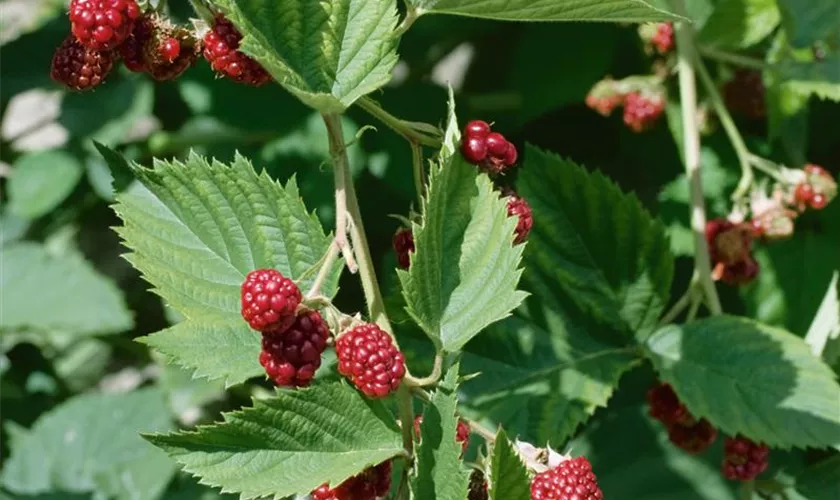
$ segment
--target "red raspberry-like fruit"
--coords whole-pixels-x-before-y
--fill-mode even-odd
[[[336,351],[338,359],[338,369],[341,374],[349,378],[354,385],[370,398],[383,398],[398,388],[405,374],[405,364],[403,354],[393,345],[391,337],[375,324],[365,323],[350,330],[339,337],[336,342]]]
[[[483,121],[475,120],[468,123],[464,129],[461,150],[463,157],[470,163],[479,166],[490,174],[502,174],[509,167],[515,164],[518,158],[518,153],[515,146],[504,138],[502,134],[491,132],[490,125]]]
[[[331,490],[327,484],[322,485],[311,493],[312,500],[375,500],[385,496],[390,489],[391,479],[391,461],[386,461],[376,466],[366,469],[361,473],[346,480],[337,487]]]
[[[668,426],[668,435],[671,442],[676,446],[690,453],[698,454],[709,448],[717,438],[718,432],[707,420],[702,419],[692,424],[688,425],[680,423],[673,423]]]
[[[119,47],[119,51],[127,68],[136,72],[146,72],[156,80],[163,81],[175,79],[186,71],[196,60],[200,51],[200,44],[191,31],[179,26],[173,26],[167,21],[155,15],[146,15],[139,18],[136,22],[130,37]]]
[[[726,83],[723,89],[723,96],[728,109],[752,119],[761,119],[766,115],[765,92],[765,88],[763,84],[761,72],[753,70],[739,69],[735,73],[732,79]]]
[[[296,321],[295,312],[302,299],[301,292],[295,283],[274,269],[261,269],[250,272],[241,286],[241,314],[253,329],[268,334],[279,334],[288,329]]]
[[[713,279],[736,285],[744,284],[753,280],[759,272],[759,266],[752,254],[752,242],[755,232],[749,223],[737,224],[721,218],[708,221],[706,227],[706,236],[713,268]]]
[[[158,46],[158,52],[161,58],[166,62],[171,63],[180,55],[181,49],[180,43],[177,38],[169,37]]]
[[[647,397],[649,408],[649,414],[667,426],[673,424],[680,422],[684,422],[687,417],[691,418],[689,413],[669,384],[665,383],[661,383],[648,390]]]
[[[464,421],[460,419],[457,421],[455,441],[462,444],[462,453],[467,450],[470,433],[470,426]],[[422,414],[415,417],[414,424],[414,429],[415,435],[419,440],[420,436],[420,425],[423,420]]]
[[[263,85],[270,80],[270,76],[264,68],[257,62],[238,50],[242,35],[229,20],[220,15],[215,18],[212,28],[204,37],[204,56],[211,65],[214,71],[238,82],[255,86]]]
[[[670,23],[658,23],[656,27],[656,31],[654,35],[651,39],[651,43],[661,55],[667,54],[674,48],[674,36],[673,25]]]
[[[114,56],[112,52],[108,51],[102,52],[84,47],[71,35],[65,39],[55,52],[51,64],[51,75],[52,79],[76,91],[83,91],[91,89],[101,84],[112,69]]]
[[[503,135],[495,132],[490,132],[485,138],[485,143],[487,147],[487,151],[489,155],[499,158],[503,158],[507,152],[508,142]]]
[[[586,458],[582,456],[564,461],[556,467],[540,473],[536,474],[532,480],[530,489],[532,500],[603,500],[603,494],[599,487],[590,463]]]
[[[765,471],[768,465],[769,448],[764,445],[756,443],[742,436],[732,438],[727,438],[724,443],[724,457],[722,465],[722,473],[727,479],[734,480],[748,481],[753,479]]]
[[[532,210],[526,200],[511,192],[508,192],[508,196],[507,209],[509,217],[517,217],[517,224],[515,230],[514,244],[520,244],[526,240],[533,226],[533,221]]]
[[[483,473],[479,469],[474,469],[471,473],[467,500],[489,500],[488,484]]]
[[[648,130],[654,126],[664,112],[665,104],[664,99],[659,95],[647,95],[637,92],[631,92],[626,95],[624,99],[624,110],[623,119],[625,124],[634,132],[639,133]]]
[[[296,320],[282,335],[264,334],[262,340],[262,350],[259,359],[267,374],[278,386],[300,387],[309,385],[316,371],[321,366],[321,355],[326,348],[329,335],[328,327],[318,312],[312,311],[297,316]]]
[[[480,120],[469,121],[464,130],[464,137],[470,137],[485,138],[489,135],[491,131],[491,127],[487,122]]]
[[[69,18],[71,22],[71,31],[82,45],[91,49],[102,51],[114,49],[128,37],[133,27],[134,21],[140,16],[141,11],[135,0],[71,0],[69,7]]]
[[[398,266],[403,269],[408,269],[410,266],[410,253],[415,251],[415,248],[412,231],[407,228],[401,228],[393,235],[392,244],[396,254]]]

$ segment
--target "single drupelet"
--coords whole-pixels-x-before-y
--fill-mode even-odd
[[[338,359],[338,371],[347,378],[360,390],[367,396],[371,398],[381,398],[385,397],[398,388],[406,372],[404,356],[393,343],[389,334],[374,324],[365,323],[352,328],[337,338],[335,346]]]

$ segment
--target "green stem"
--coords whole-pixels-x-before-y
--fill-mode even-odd
[[[340,213],[346,211],[347,222],[352,245],[357,261],[359,274],[368,307],[369,317],[378,325],[389,333],[394,334],[387,315],[375,272],[353,183],[350,176],[348,159],[339,114],[322,115],[327,128],[330,147],[336,173],[336,182],[337,204],[339,200],[338,192],[342,194],[341,198],[346,202],[346,207],[336,206],[337,220]],[[337,238],[341,229],[337,228]]]
[[[363,97],[355,102],[360,107],[410,142],[434,148],[439,148],[442,143],[440,136],[431,132],[431,126],[424,124],[419,124],[405,121],[395,117],[386,111],[377,103],[368,97]],[[425,131],[420,130],[421,126],[430,130]]]
[[[781,173],[779,167],[774,163],[763,158],[750,153],[748,159],[751,165],[777,181],[784,183],[788,182]]]
[[[467,418],[461,417],[462,420],[466,422],[469,426],[472,432],[478,434],[483,438],[489,443],[495,443],[496,433],[481,424],[476,421]]]
[[[701,46],[697,49],[701,55],[710,59],[739,66],[757,70],[763,70],[768,69],[769,66],[762,60],[737,54],[721,51],[708,47]]]
[[[442,372],[443,356],[439,351],[435,356],[433,368],[431,373],[429,376],[421,378],[415,378],[407,374],[405,378],[405,383],[411,387],[426,387],[435,384],[440,378]]]
[[[426,181],[425,178],[425,171],[423,163],[423,155],[422,146],[414,142],[410,142],[412,153],[412,162],[414,181],[418,204],[418,210],[420,210],[423,204],[423,199],[425,192]]]
[[[686,176],[689,180],[691,201],[691,226],[694,233],[695,261],[695,268],[700,284],[712,314],[720,314],[722,310],[716,289],[711,274],[711,263],[705,235],[706,218],[700,167],[700,137],[696,119],[697,115],[697,102],[694,63],[697,59],[693,44],[693,28],[689,23],[681,22],[676,25],[679,77]],[[678,14],[685,14],[685,7],[682,0],[674,0]]]
[[[742,173],[738,184],[731,197],[733,201],[738,202],[745,196],[753,183],[754,177],[750,160],[750,153],[727,108],[711,77],[699,57],[694,58],[697,72],[712,102],[713,107],[736,153]]]
[[[691,285],[688,289],[677,301],[662,317],[659,322],[660,326],[671,323],[689,306],[693,298],[693,287]]]
[[[420,16],[420,11],[417,6],[410,2],[406,2],[406,15],[394,31],[393,35],[395,38],[400,37],[406,33],[413,24]]]
[[[403,441],[403,446],[408,455],[405,466],[402,472],[401,482],[401,486],[407,482],[410,469],[411,471],[413,454],[414,440],[413,433],[414,421],[413,400],[411,396],[410,391],[406,384],[402,384],[398,390],[396,395],[397,399],[397,408]]]
[[[320,290],[328,277],[331,270],[337,259],[340,250],[339,246],[336,242],[332,242],[330,246],[313,283],[306,295],[307,298],[313,298],[320,295]]]

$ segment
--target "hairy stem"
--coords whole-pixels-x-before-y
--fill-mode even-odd
[[[483,438],[489,443],[495,443],[496,433],[481,424],[476,421],[462,417],[460,418],[467,423],[472,431],[479,435]]]
[[[697,48],[701,55],[710,59],[743,67],[758,70],[763,70],[768,68],[768,65],[762,60],[750,57],[718,50],[710,47],[701,46]]]
[[[693,61],[696,65],[696,69],[702,83],[712,102],[713,107],[736,153],[742,173],[738,184],[732,195],[732,200],[738,202],[746,195],[754,180],[754,176],[750,159],[750,153],[727,108],[711,77],[699,57],[694,56]]]
[[[392,335],[393,331],[386,313],[383,299],[379,287],[374,268],[354,187],[349,172],[349,164],[343,137],[340,119],[338,115],[330,114],[323,116],[328,133],[331,153],[334,165],[336,185],[336,212],[337,226],[340,213],[345,215],[353,248],[358,264],[358,271],[367,303],[370,319]],[[336,239],[341,228],[337,227]],[[342,201],[345,206],[339,206]]]
[[[404,138],[410,142],[434,148],[439,148],[442,143],[440,134],[433,132],[434,127],[427,124],[422,124],[410,122],[397,118],[386,111],[377,103],[373,100],[367,97],[362,97],[355,103],[360,107]],[[427,130],[421,130],[422,127]]]
[[[307,298],[313,298],[320,295],[321,288],[325,282],[339,254],[340,248],[337,242],[333,241],[330,246],[313,283],[306,295]]]
[[[695,269],[707,303],[712,314],[720,314],[722,310],[716,289],[711,274],[711,265],[708,247],[705,237],[706,218],[700,167],[700,138],[696,120],[697,114],[697,101],[694,62],[697,58],[694,52],[692,26],[684,21],[676,24],[680,96],[681,100],[685,167],[690,186],[691,204],[691,225],[694,235],[695,259]],[[683,0],[674,0],[678,14],[685,14]]]

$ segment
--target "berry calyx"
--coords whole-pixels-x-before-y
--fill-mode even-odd
[[[393,235],[392,244],[396,254],[398,267],[402,269],[408,269],[410,266],[410,253],[415,251],[413,236],[411,229],[405,228],[401,228]]]
[[[455,441],[462,444],[462,454],[467,450],[470,433],[470,426],[463,420],[459,419],[457,423]],[[416,438],[420,440],[420,425],[423,420],[423,415],[417,415],[414,420],[414,430]]]
[[[51,64],[51,78],[73,90],[80,91],[89,90],[101,84],[112,69],[114,57],[113,53],[109,51],[102,52],[82,46],[72,35],[67,37],[55,51]]]
[[[758,444],[742,436],[738,436],[734,438],[727,438],[724,443],[724,457],[722,465],[722,472],[725,478],[732,480],[750,481],[765,471],[768,465],[769,448],[762,444]]]
[[[390,489],[391,481],[391,462],[387,461],[366,469],[361,473],[346,480],[334,489],[330,489],[329,485],[325,484],[310,493],[313,500],[375,500],[385,496]]]
[[[603,500],[603,494],[598,485],[597,479],[587,458],[583,456],[563,461],[558,466],[535,475],[531,482],[530,490],[531,494],[531,500]]]
[[[684,422],[690,415],[686,407],[682,404],[670,385],[666,383],[661,383],[647,390],[647,399],[649,406],[649,414],[667,426],[680,422]]]
[[[754,231],[750,223],[736,224],[725,219],[720,218],[707,221],[705,237],[706,236],[713,268],[712,277],[730,284],[737,285],[745,284],[753,280],[759,272],[759,266],[752,254],[752,240],[754,236]]]
[[[364,323],[351,329],[339,337],[336,342],[336,352],[338,359],[338,371],[345,376],[360,390],[370,398],[381,398],[385,397],[398,388],[405,374],[405,363],[403,354],[394,346],[390,335],[374,324]]]
[[[274,269],[259,269],[249,273],[241,286],[241,314],[253,329],[268,334],[279,334],[287,330],[296,320],[295,312],[302,299],[301,292],[295,283]]]
[[[650,129],[656,124],[663,113],[665,108],[665,101],[662,95],[651,93],[631,92],[626,95],[624,99],[624,108],[623,121],[632,131],[638,133],[646,131]]]
[[[518,158],[518,153],[515,146],[505,139],[503,135],[496,132],[492,132],[489,124],[480,120],[475,120],[468,123],[463,131],[463,137],[461,145],[461,152],[467,162],[478,166],[492,175],[502,174],[510,167],[515,164]]]
[[[102,51],[114,49],[128,37],[133,27],[134,21],[140,16],[141,11],[135,0],[71,0],[69,7],[69,18],[71,22],[71,31],[78,41],[84,46],[91,49]]]
[[[533,217],[531,208],[525,199],[508,190],[508,200],[507,205],[508,217],[517,217],[517,224],[515,230],[514,244],[519,244],[524,242],[527,238],[533,226]]]
[[[256,86],[262,85],[270,81],[270,76],[264,68],[257,62],[238,50],[242,35],[230,21],[223,16],[217,15],[211,28],[204,37],[204,47],[203,54],[215,72],[241,83]]]
[[[259,359],[267,374],[278,386],[301,387],[309,385],[316,371],[321,366],[321,356],[326,348],[329,335],[329,330],[326,323],[317,311],[308,311],[297,316],[294,323],[281,335],[264,334],[262,340],[262,351]]]
[[[173,63],[180,54],[181,48],[180,42],[175,37],[169,37],[160,44],[158,48],[158,54],[160,55],[161,59],[169,63]]]
[[[623,104],[625,96],[620,90],[617,82],[611,78],[606,78],[597,82],[590,90],[585,99],[586,105],[603,116],[608,117],[615,109]]]

